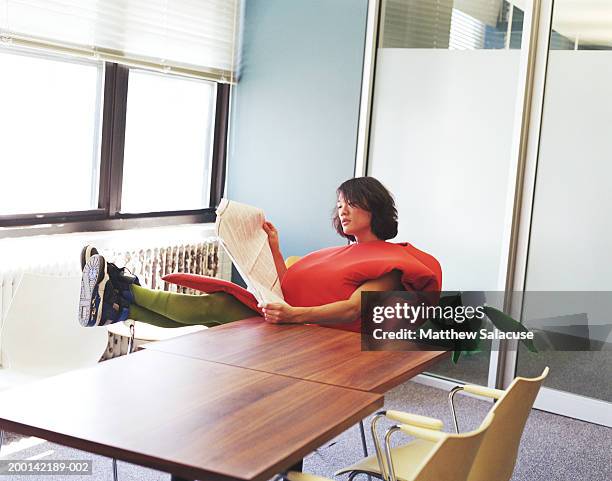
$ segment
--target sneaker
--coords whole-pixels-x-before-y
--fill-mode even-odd
[[[101,326],[123,321],[128,318],[130,301],[122,296],[118,288],[114,286],[108,271],[111,264],[106,262],[103,256],[95,254],[89,258],[83,269],[79,309],[79,321],[82,326],[86,327]]]
[[[130,303],[134,303],[134,297],[130,287],[133,285],[141,286],[138,277],[130,272],[126,267],[118,268],[114,263],[107,263],[107,271],[110,279],[114,287],[118,289],[121,295]]]
[[[91,327],[96,325],[100,322],[101,314],[100,304],[103,297],[106,284],[109,280],[105,270],[105,261],[103,257],[98,255],[94,255],[89,258],[83,267],[82,273],[81,288],[79,304],[79,321],[82,326],[87,327]]]
[[[113,285],[119,289],[122,295],[130,302],[134,302],[133,294],[129,288],[132,284],[140,285],[139,279],[126,268],[118,268],[114,263],[106,262],[106,267],[105,268]],[[88,260],[94,255],[99,255],[99,251],[92,245],[85,245],[81,252],[81,270],[83,271]]]
[[[80,258],[81,264],[81,270],[83,270],[88,260],[94,255],[99,254],[98,250],[94,247],[90,245],[87,245],[82,249]]]

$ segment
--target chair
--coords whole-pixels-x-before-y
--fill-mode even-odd
[[[294,264],[299,260],[302,258],[299,256],[290,256],[285,260],[285,264],[288,269],[290,267]]]
[[[81,276],[63,277],[24,273],[9,308],[2,328],[0,341],[2,358],[2,369],[0,369],[0,389],[15,386],[19,377],[25,380],[41,378],[84,367],[93,366],[98,362],[107,345],[108,337],[105,329],[82,328],[75,321],[78,306]]]
[[[547,367],[540,376],[532,379],[517,377],[506,390],[501,390],[473,385],[456,386],[449,394],[449,401],[456,432],[459,432],[454,405],[454,397],[457,392],[461,391],[498,400],[489,413],[496,415],[479,450],[467,479],[471,481],[502,481],[511,479],[522,434],[526,421],[541,385],[548,373]],[[358,474],[366,474],[388,480],[385,470],[387,465],[378,461],[381,457],[376,434],[376,425],[382,417],[405,423],[416,416],[398,411],[382,411],[375,416],[372,422],[372,430],[378,457],[371,456],[356,464],[338,471],[336,475],[349,473],[349,480]],[[415,450],[425,454],[432,446],[425,441],[418,446],[402,446],[391,450],[393,458],[398,460],[395,466],[398,480],[408,480],[412,469],[411,458],[415,456]],[[427,429],[442,429],[442,422],[436,419],[418,415],[411,423]],[[383,471],[378,467],[383,465]]]
[[[159,341],[197,332],[208,328],[207,327],[198,325],[190,326],[165,328],[152,325],[142,322],[129,319],[125,321],[106,326],[109,333],[128,338],[127,354],[134,352],[138,347],[142,343]]]
[[[500,390],[474,385],[457,386],[449,394],[449,401],[456,432],[460,432],[454,407],[454,397],[457,392],[461,391],[497,400],[491,412],[495,413],[495,419],[481,447],[469,477],[469,481],[489,481],[493,479],[501,481],[510,480],[513,472],[524,427],[540,388],[549,371],[547,366],[539,377],[533,378],[516,377],[506,390]]]
[[[99,360],[107,345],[108,337],[105,329],[81,328],[75,320],[78,306],[81,277],[61,277],[24,273],[21,279],[2,326],[0,342],[2,365],[0,372],[0,390],[6,389],[72,370],[95,365]],[[0,430],[0,450],[2,445],[2,434]]]
[[[477,430],[463,434],[454,434],[444,433],[434,428],[425,427],[428,423],[427,418],[401,413],[405,424],[397,425],[390,428],[385,435],[385,461],[381,462],[386,471],[384,479],[388,481],[395,481],[399,479],[406,481],[466,481],[475,457],[495,416],[490,412]],[[390,441],[392,434],[399,431],[418,439],[397,450],[390,449]],[[304,473],[290,472],[285,476],[291,481],[322,481],[326,478],[312,476]]]

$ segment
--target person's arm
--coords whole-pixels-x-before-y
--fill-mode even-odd
[[[267,221],[263,223],[263,228],[266,233],[268,237],[268,241],[272,254],[276,270],[280,281],[281,281],[284,275],[287,270],[282,253],[281,253],[279,245],[279,238],[277,230],[272,223]]]
[[[361,293],[365,291],[381,291],[402,290],[400,278],[401,272],[394,270],[376,279],[364,283],[351,295],[349,299],[319,306],[309,307],[294,307],[284,303],[270,303],[262,308],[266,321],[273,323],[318,323],[322,324],[329,323],[350,323],[359,317],[361,308]]]

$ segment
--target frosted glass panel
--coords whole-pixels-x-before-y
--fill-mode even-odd
[[[443,289],[482,290],[502,290],[505,276],[504,236],[506,232],[507,216],[512,206],[513,180],[510,176],[519,61],[519,50],[494,51],[488,50],[466,51],[406,49],[381,49],[378,58],[370,156],[371,174],[387,185],[395,195],[399,209],[400,226],[397,240],[408,241],[436,256],[443,267]]]
[[[577,327],[571,332],[573,342],[588,344],[592,352],[545,352],[537,366],[519,355],[519,375],[530,375],[546,364],[552,368],[545,386],[612,402],[612,353],[603,342],[612,342],[612,256],[610,248],[612,244],[612,191],[609,180],[612,175],[612,142],[610,136],[612,129],[612,98],[609,93],[612,82],[612,51],[583,51],[551,50],[549,55],[540,147],[527,270],[527,290],[584,291],[580,296],[571,294],[571,301],[556,303],[545,316],[530,309],[529,303],[525,308],[525,318],[561,319],[565,316],[580,316],[587,321],[585,326]],[[597,294],[592,291],[608,291]],[[593,365],[602,366],[593,370]]]
[[[612,214],[612,191],[609,180],[612,176],[612,138],[612,98],[609,93],[612,82],[612,51],[550,51],[547,79],[532,229],[527,285],[530,290],[612,290]]]

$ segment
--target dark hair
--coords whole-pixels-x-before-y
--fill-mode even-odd
[[[394,200],[390,192],[376,179],[372,177],[356,177],[348,180],[341,184],[336,191],[338,196],[342,195],[345,201],[352,206],[358,207],[371,213],[371,230],[376,237],[382,240],[387,240],[396,236],[398,228],[397,215],[397,211]],[[339,235],[355,242],[354,236],[345,234],[343,230],[337,208],[332,219],[332,223]]]

